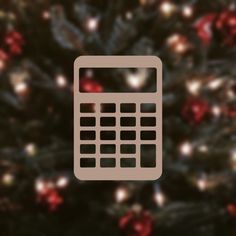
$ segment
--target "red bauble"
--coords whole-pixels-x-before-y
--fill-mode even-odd
[[[101,84],[95,80],[91,78],[85,77],[86,78],[81,78],[80,81],[80,90],[84,92],[91,93],[98,93],[103,92],[103,88]]]
[[[39,192],[37,197],[39,202],[46,205],[50,211],[54,211],[63,203],[63,199],[57,190],[53,188],[45,188],[45,189],[40,192]]]
[[[119,223],[120,229],[124,231],[126,236],[150,236],[152,232],[153,224],[153,220],[151,216],[148,212],[142,211],[138,213],[133,211],[129,212],[121,218]]]
[[[211,13],[209,14],[208,14],[199,19],[195,24],[195,28],[199,37],[203,43],[203,44],[207,45],[211,42],[212,38],[213,31],[212,28],[214,21],[216,17],[216,15],[215,13]]]
[[[215,25],[216,33],[218,33],[223,42],[227,45],[236,45],[236,10],[226,10],[221,13],[220,13],[215,22]]]
[[[236,204],[228,204],[227,207],[227,211],[231,217],[236,217]]]
[[[22,53],[22,49],[24,44],[24,39],[21,33],[20,33],[16,31],[11,31],[6,34],[4,42],[8,46],[9,50],[10,53],[14,55],[20,55]]]
[[[191,124],[198,124],[203,121],[209,111],[209,106],[207,102],[202,100],[198,98],[190,98],[184,105],[182,111],[182,117]]]

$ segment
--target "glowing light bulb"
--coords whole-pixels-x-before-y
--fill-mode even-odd
[[[67,85],[67,81],[65,77],[61,75],[59,75],[58,77],[57,75],[56,81],[57,85],[62,88],[66,86]]]
[[[56,185],[60,188],[65,188],[68,184],[68,178],[64,177],[60,177],[57,181]]]
[[[206,190],[208,186],[207,179],[205,175],[202,176],[198,179],[196,184],[197,184],[198,189],[201,191],[205,191]]]
[[[215,90],[219,88],[221,88],[219,87],[223,84],[223,80],[221,79],[216,79],[211,81],[210,81],[207,86],[210,90]]]
[[[176,10],[176,6],[171,2],[167,1],[164,1],[160,6],[160,10],[164,16],[168,17],[172,15],[175,11]]]
[[[36,154],[37,150],[36,145],[32,143],[30,143],[26,145],[25,148],[25,152],[30,156],[34,156]]]
[[[7,173],[3,175],[2,180],[3,184],[9,186],[13,184],[14,180],[14,176],[12,174],[8,173]]]
[[[200,145],[202,146],[199,146],[198,150],[203,153],[204,153],[208,152],[209,148],[208,150],[208,146],[204,145]]]
[[[163,207],[166,201],[166,199],[164,195],[161,191],[156,191],[155,196],[154,194],[154,199],[158,206],[162,207],[162,205]]]
[[[92,17],[88,19],[86,25],[87,29],[90,31],[96,31],[98,26],[98,19],[96,17]]]
[[[214,105],[211,110],[212,110],[212,114],[216,117],[219,117],[220,116],[222,111],[221,112],[221,107],[217,105]]]
[[[193,7],[191,6],[184,6],[182,10],[182,15],[187,18],[188,18],[192,17],[193,13]]]
[[[46,20],[47,20],[51,18],[50,12],[48,11],[43,11],[42,16],[43,19]]]
[[[191,155],[193,151],[193,147],[192,144],[187,141],[183,143],[180,145],[180,153],[185,156],[189,156]]]
[[[117,189],[115,194],[116,200],[119,204],[120,203],[124,201],[128,198],[129,194],[127,188],[123,187],[121,187]]]
[[[186,85],[188,92],[194,95],[195,95],[199,94],[200,88],[201,90],[202,83],[198,80],[190,80],[192,81],[187,81]]]
[[[148,77],[147,70],[145,69],[140,69],[140,70],[134,73],[128,73],[126,77],[126,81],[129,86],[134,89],[139,89],[144,86]]]

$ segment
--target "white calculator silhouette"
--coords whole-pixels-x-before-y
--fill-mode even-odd
[[[81,56],[76,59],[74,66],[74,172],[76,177],[81,180],[154,180],[160,178],[162,171],[162,64],[159,58],[154,56]],[[81,75],[81,69],[88,69],[90,68],[98,69],[101,68],[144,68],[146,69],[151,68],[155,70],[154,76],[156,87],[153,91],[137,91],[133,92],[109,91],[97,93],[88,93],[81,91],[79,82]]]

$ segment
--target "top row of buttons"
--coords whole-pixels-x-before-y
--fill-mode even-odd
[[[103,113],[115,113],[116,111],[116,104],[114,103],[104,103],[100,104],[100,112]],[[135,113],[136,111],[136,104],[134,103],[124,103],[120,104],[120,112],[123,113]],[[156,111],[156,104],[154,103],[144,103],[140,104],[140,111],[143,113],[155,113]],[[96,112],[95,105],[94,103],[84,103],[80,104],[80,112],[83,113],[94,113]]]

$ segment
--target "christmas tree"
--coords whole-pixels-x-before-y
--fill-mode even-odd
[[[37,0],[33,1],[21,0],[8,0],[0,3],[0,149],[0,223],[2,236],[31,236],[58,235],[73,236],[77,235],[100,236],[104,235],[147,236],[178,235],[209,236],[236,235],[236,205],[236,64],[236,6],[234,0],[129,0],[77,0],[57,1]],[[76,180],[73,173],[73,62],[79,55],[156,55],[162,59],[164,67],[163,90],[163,100],[164,116],[163,175],[159,180],[143,182],[89,182]],[[111,77],[108,84],[104,84],[89,71],[82,84],[86,92],[102,91],[106,86],[115,86],[118,91],[126,86],[140,89],[151,82],[139,70],[134,77],[124,73],[125,83],[117,83],[117,78]]]

